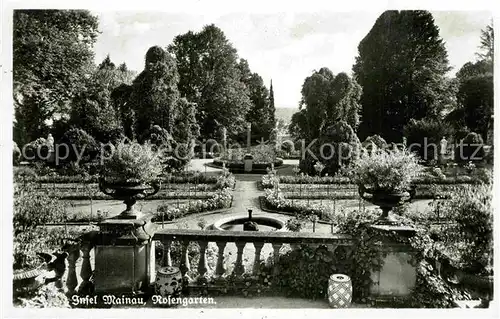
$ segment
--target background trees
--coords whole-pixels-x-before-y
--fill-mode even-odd
[[[172,131],[175,118],[177,114],[177,105],[180,95],[177,86],[179,78],[175,61],[165,50],[158,46],[153,46],[147,52],[145,58],[145,69],[133,80],[130,96],[130,103],[134,109],[135,113],[135,131],[138,137],[153,125],[158,125],[170,132]]]
[[[190,32],[177,36],[168,49],[175,57],[180,78],[178,87],[180,94],[188,100],[197,104],[197,119],[200,126],[201,134],[206,138],[215,138],[222,127],[226,127],[229,135],[234,135],[244,130],[246,114],[251,107],[251,103],[248,90],[241,80],[241,76],[238,66],[238,58],[236,50],[229,42],[222,31],[214,25],[207,25],[198,33]]]
[[[478,60],[474,62],[466,62],[456,74],[456,80],[458,84],[457,101],[457,105],[447,116],[447,120],[456,130],[463,139],[464,125],[468,131],[480,133],[482,140],[486,143],[490,143],[493,126],[493,111],[494,103],[493,99],[494,93],[493,74],[494,62],[493,58],[494,50],[494,33],[492,25],[488,25],[481,33],[481,45],[477,54]]]
[[[268,140],[271,132],[276,124],[275,118],[274,99],[264,84],[262,77],[256,73],[252,73],[247,62],[244,58],[239,60],[238,68],[241,74],[241,82],[245,84],[251,102],[251,106],[246,115],[246,121],[252,124],[252,140]]]
[[[370,31],[360,43],[358,47],[359,55],[353,68],[355,78],[364,90],[361,99],[363,120],[360,129],[360,134],[364,137],[377,133],[390,142],[400,142],[403,135],[403,128],[412,118],[417,120],[427,116],[435,116],[439,115],[447,98],[449,83],[445,80],[445,75],[449,69],[447,55],[443,41],[439,35],[439,31],[435,24],[432,15],[426,11],[416,10],[404,11],[386,11],[378,18]]]
[[[327,68],[322,68],[305,79],[302,89],[302,97],[300,106],[301,110],[293,115],[289,129],[292,136],[296,138],[302,138],[309,141],[319,137],[323,129],[341,120],[343,120],[355,130],[359,123],[359,101],[361,93],[361,88],[356,82],[344,73],[340,73],[336,76]]]
[[[129,85],[132,81],[136,73],[127,70],[124,63],[121,68],[116,68],[108,55],[99,66],[95,68],[85,81],[82,89],[76,94],[71,103],[70,118],[66,126],[81,128],[101,142],[106,143],[118,140],[122,137],[124,131],[123,126],[120,120],[120,110],[114,105],[114,101],[112,97],[112,92],[121,85]]]
[[[15,10],[13,25],[13,71],[15,114],[16,122],[14,126],[14,139],[19,145],[23,145],[29,141],[47,133],[47,120],[51,120],[55,116],[68,113],[69,107],[69,102],[82,87],[83,80],[92,65],[93,53],[92,48],[98,34],[98,18],[83,10]]]
[[[305,79],[302,90],[301,110],[293,115],[289,129],[293,138],[304,140],[306,146],[314,142],[310,149],[314,156],[306,152],[301,160],[300,167],[305,172],[314,173],[314,165],[318,160],[327,166],[323,173],[333,174],[337,173],[342,165],[348,164],[348,160],[343,163],[339,160],[339,154],[353,151],[359,145],[359,141],[354,130],[359,125],[359,101],[361,93],[361,87],[345,73],[334,74],[327,68],[322,68]],[[332,145],[326,148],[322,148],[323,144]]]

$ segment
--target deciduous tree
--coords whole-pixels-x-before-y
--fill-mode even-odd
[[[229,134],[235,135],[243,131],[245,124],[245,117],[251,106],[248,90],[240,79],[241,75],[238,66],[238,57],[237,52],[221,30],[214,25],[207,25],[198,33],[190,32],[177,36],[169,47],[169,50],[175,57],[180,78],[178,87],[182,97],[186,97],[189,101],[197,103],[197,118],[200,125],[201,135],[206,138],[216,138],[222,127],[226,127]]]
[[[90,71],[93,63],[93,55],[92,48],[98,34],[98,19],[88,11],[82,10],[15,10],[13,22],[13,73],[15,113],[14,139],[21,145],[27,142],[47,133],[47,121],[52,119],[55,114],[67,114],[69,110],[69,102],[82,87],[83,80]]]

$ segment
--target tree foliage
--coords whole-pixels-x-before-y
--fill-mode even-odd
[[[492,63],[494,62],[494,30],[492,22],[489,26],[488,24],[485,29],[481,30],[480,43],[480,47],[481,52],[478,52],[477,55],[478,56],[480,60],[484,60],[488,61]]]
[[[115,142],[119,140],[124,130],[120,116],[120,108],[115,107],[113,96],[113,92],[119,87],[130,84],[133,80],[134,72],[115,68],[108,55],[104,61],[99,65],[85,82],[84,88],[76,94],[75,98],[72,100],[69,125],[83,129],[98,140],[104,143],[111,142]]]
[[[493,74],[490,73],[472,77],[471,77],[461,83],[458,94],[458,99],[460,104],[463,108],[463,112],[465,123],[469,129],[475,132],[479,132],[485,141],[488,141],[488,133],[491,128],[492,130],[493,121],[492,117],[494,108],[494,89]]]
[[[344,73],[340,73],[336,76],[327,68],[322,68],[318,71],[315,71],[312,75],[306,78],[302,87],[302,98],[300,106],[302,109],[297,113],[292,116],[290,131],[295,138],[302,138],[309,141],[319,137],[322,130],[327,127],[339,121],[344,121],[353,128],[356,128],[359,123],[359,101],[361,93],[361,88],[356,82]]]
[[[270,134],[275,125],[275,112],[274,108],[271,108],[271,101],[270,94],[264,84],[262,77],[256,73],[252,73],[249,67],[248,63],[245,59],[241,59],[238,65],[241,75],[241,80],[245,85],[249,93],[249,97],[252,104],[246,116],[246,121],[252,124],[252,139],[259,140],[262,138],[266,140],[269,139]]]
[[[457,132],[462,131],[465,125],[469,130],[480,133],[483,139],[486,143],[490,142],[493,125],[493,100],[494,96],[493,73],[493,55],[494,37],[491,25],[482,30],[481,39],[481,52],[476,53],[480,59],[475,62],[466,62],[457,73],[456,77],[458,84],[458,90],[456,91],[457,105],[446,117],[447,122],[453,126]]]
[[[98,19],[88,11],[82,10],[15,10],[13,22],[13,73],[15,112],[16,122],[14,131],[16,141],[21,145],[27,142],[47,133],[47,126],[46,121],[52,118],[56,113],[68,113],[69,102],[82,87],[84,77],[92,65],[93,56],[92,47],[96,40],[98,33]]]
[[[441,139],[448,136],[449,132],[448,126],[438,119],[434,118],[425,118],[418,120],[412,119],[405,127],[404,132],[407,139],[407,146],[411,152],[418,154],[424,161],[438,160],[439,147]]]
[[[158,125],[171,133],[177,112],[176,109],[179,97],[179,92],[177,88],[179,77],[175,61],[172,56],[159,46],[153,46],[147,51],[145,59],[145,69],[134,79],[130,94],[129,102],[134,110],[135,116],[135,133],[139,136],[153,125]],[[125,109],[123,113],[127,113]]]
[[[207,25],[198,33],[189,32],[175,37],[173,43],[169,46],[169,50],[175,57],[180,78],[178,87],[181,95],[198,106],[197,117],[202,136],[209,138],[215,138],[222,127],[226,127],[229,134],[236,134],[242,131],[245,125],[245,117],[251,106],[248,90],[240,80],[241,76],[238,67],[238,58],[236,50],[231,44],[220,29],[214,25]]]
[[[309,148],[314,156],[307,152],[304,154],[304,158],[300,162],[301,171],[311,174],[315,174],[314,166],[317,162],[321,162],[325,167],[322,173],[332,176],[338,173],[342,167],[347,167],[357,158],[361,150],[361,144],[356,134],[350,125],[345,120],[340,120],[329,126],[324,128],[320,134],[320,138]]]
[[[360,43],[358,47],[359,54],[353,67],[355,78],[363,89],[363,94],[361,99],[363,119],[360,130],[363,136],[379,134],[390,142],[400,142],[403,135],[403,129],[410,119],[419,119],[429,116],[438,116],[449,98],[448,84],[445,80],[445,75],[449,69],[447,54],[443,41],[439,35],[439,29],[435,24],[432,16],[428,11],[414,10],[392,11],[385,11],[376,21],[371,30]]]

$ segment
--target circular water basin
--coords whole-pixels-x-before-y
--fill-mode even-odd
[[[246,215],[239,216],[231,216],[221,219],[217,221],[212,225],[215,230],[228,231],[243,231],[243,224],[248,221],[251,221],[257,223],[259,231],[286,231],[284,223],[280,220],[275,218],[264,216],[253,216],[250,218]]]

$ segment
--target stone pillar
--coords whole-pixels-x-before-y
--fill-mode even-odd
[[[380,255],[382,262],[380,271],[371,271],[372,286],[370,288],[370,297],[375,300],[389,300],[395,298],[404,298],[410,295],[412,290],[415,286],[416,282],[416,264],[414,258],[414,253],[408,244],[400,243],[387,240],[382,240],[379,246]],[[375,231],[381,233],[382,237],[385,232],[389,233],[394,232],[402,236],[409,237],[413,236],[415,232],[414,228],[403,226],[381,225],[372,225],[371,228]]]
[[[122,294],[144,292],[148,292],[155,280],[155,256],[154,245],[152,239],[157,227],[151,220],[152,214],[145,214],[141,217],[136,219],[120,219],[120,216],[103,221],[100,225],[100,229],[95,248],[95,292],[98,294],[111,294],[109,293]]]

